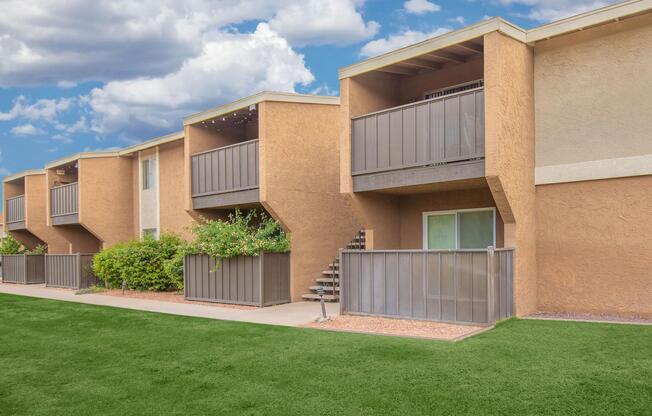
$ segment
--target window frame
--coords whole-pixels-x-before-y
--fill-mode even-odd
[[[150,175],[151,163],[150,159],[146,158],[141,160],[141,190],[147,190],[151,189],[151,179]]]
[[[460,209],[452,210],[432,211],[422,212],[422,247],[424,250],[441,251],[437,249],[430,249],[428,246],[428,217],[436,215],[448,215],[455,214],[455,246],[454,250],[478,250],[476,249],[460,249],[460,218],[459,213],[469,212],[490,211],[492,212],[492,221],[493,225],[492,230],[492,242],[494,247],[496,247],[496,207],[484,207],[480,208]]]

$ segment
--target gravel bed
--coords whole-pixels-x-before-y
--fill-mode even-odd
[[[324,322],[313,322],[307,325],[307,327],[330,330],[376,334],[409,337],[414,337],[445,340],[455,340],[459,338],[468,336],[474,333],[487,328],[487,327],[464,325],[458,325],[428,321],[359,316],[341,315]]]

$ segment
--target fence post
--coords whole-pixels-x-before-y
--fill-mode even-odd
[[[338,273],[339,284],[340,292],[339,290],[340,310],[340,316],[344,313],[345,294],[344,285],[344,280],[343,269],[344,271],[343,256],[342,249],[340,249],[338,254],[339,274]]]
[[[495,249],[492,245],[487,248],[487,321],[489,325],[493,325],[495,322]]]
[[[259,266],[258,264],[259,270],[260,282],[259,286],[260,292],[259,306],[262,307],[265,305],[265,301],[264,296],[265,292],[264,259],[264,252],[260,250],[259,255]]]

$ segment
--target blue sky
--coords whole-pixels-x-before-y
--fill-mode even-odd
[[[97,0],[91,9],[85,0],[3,0],[3,11],[0,15],[0,143],[0,176],[42,166],[47,162],[76,152],[121,147],[181,129],[183,116],[266,89],[310,93],[339,94],[337,69],[365,58],[494,16],[500,16],[526,28],[612,3],[608,0],[391,0],[195,0],[188,2],[173,0]]]

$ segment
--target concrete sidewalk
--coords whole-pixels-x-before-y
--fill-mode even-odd
[[[48,288],[43,285],[24,285],[5,283],[0,283],[0,293],[12,294],[24,296],[113,307],[194,317],[265,324],[288,326],[303,326],[321,315],[319,302],[299,302],[250,310],[227,308],[198,304],[191,304],[109,296],[94,294],[75,295],[73,290]],[[328,316],[335,316],[339,314],[339,303],[326,303]]]

